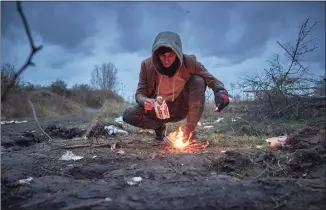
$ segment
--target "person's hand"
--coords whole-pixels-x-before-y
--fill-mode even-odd
[[[154,107],[155,99],[148,98],[146,99],[145,99],[144,103],[144,107],[145,111],[149,111],[153,109]]]
[[[216,107],[215,111],[217,112],[221,112],[222,110],[223,109],[229,104],[230,100],[229,101],[228,91],[224,88],[220,88],[218,89],[214,92],[215,98],[215,103]]]

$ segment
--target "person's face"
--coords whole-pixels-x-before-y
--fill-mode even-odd
[[[171,51],[172,52],[160,53],[159,52],[159,57],[161,62],[165,68],[169,68],[173,63],[175,61],[176,57],[177,56],[175,52]]]

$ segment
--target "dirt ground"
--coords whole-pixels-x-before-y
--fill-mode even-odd
[[[43,126],[54,140],[49,143],[39,130],[34,122],[15,124],[2,125],[1,176],[1,201],[2,209],[134,209],[269,209],[324,209],[325,193],[325,127],[316,128],[307,127],[292,134],[288,140],[285,148],[281,151],[272,151],[267,149],[221,148],[208,147],[204,149],[195,149],[183,151],[172,150],[168,146],[155,141],[152,134],[131,134],[127,136],[118,135],[97,138],[99,143],[107,143],[106,147],[96,147],[97,143],[90,147],[67,149],[62,146],[87,144],[87,141],[75,140],[74,137],[82,136],[88,126],[88,119],[82,117],[42,122]],[[59,158],[68,150],[83,158],[79,160],[64,161]],[[119,154],[112,151],[110,145],[117,143],[126,154]],[[34,178],[28,183],[19,183],[20,179],[25,179],[29,177]],[[132,177],[142,177],[140,182],[132,181]],[[105,134],[100,132],[96,135]]]

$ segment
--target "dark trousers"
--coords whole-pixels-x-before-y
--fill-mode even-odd
[[[170,122],[177,122],[182,120],[187,117],[187,125],[195,128],[202,115],[204,107],[205,102],[205,98],[206,84],[204,79],[200,76],[196,75],[192,75],[190,79],[186,84],[185,87],[177,98],[172,102],[167,102],[168,108],[169,108],[170,118],[163,120],[157,118],[154,109],[150,111],[145,112],[144,108],[139,105],[129,107],[125,110],[123,114],[123,118],[124,122],[139,128],[148,129],[155,129],[159,128],[162,124]]]

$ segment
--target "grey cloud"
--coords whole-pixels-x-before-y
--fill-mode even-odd
[[[153,42],[155,37],[160,31],[165,30],[179,31],[180,26],[185,18],[186,11],[176,2],[129,2],[127,6],[127,3],[121,12],[121,10],[117,13],[118,17],[118,26],[123,32],[119,40],[120,44],[123,49],[131,52],[135,52],[141,50],[151,51],[151,46]],[[146,16],[147,13],[150,17]]]
[[[22,6],[33,32],[39,33],[42,37],[45,43],[56,45],[61,45],[69,51],[78,50],[83,41],[88,37],[96,33],[95,24],[94,25],[95,18],[89,7],[88,2],[23,2]],[[2,9],[2,32],[4,36],[11,36],[12,32],[11,29],[16,28],[22,29],[23,26],[16,10],[16,2],[1,2]],[[17,39],[18,37],[11,37]]]
[[[180,33],[180,27],[188,18],[194,25],[191,34],[183,34],[184,41],[191,36],[195,36],[195,46],[184,46],[189,48],[193,47],[200,48],[204,55],[213,55],[226,58],[230,60],[234,63],[238,63],[250,57],[258,56],[265,50],[265,45],[270,38],[284,34],[289,34],[293,33],[295,37],[297,31],[289,31],[288,28],[294,24],[299,24],[307,18],[312,16],[314,21],[320,21],[325,24],[324,16],[325,10],[322,2],[186,2],[178,3],[174,2],[154,3],[143,2],[130,4],[123,13],[119,13],[119,24],[123,32],[119,40],[121,46],[128,51],[150,50],[151,44],[156,34],[160,31],[169,29]],[[229,29],[233,33],[238,33],[238,26],[231,27],[230,22],[233,12],[239,14],[243,23],[244,33],[237,42],[231,43],[227,41],[226,33]],[[148,24],[150,21],[142,19],[142,13],[140,8],[146,10],[153,18],[157,27]],[[321,27],[315,30],[315,34],[320,34],[325,29]],[[321,49],[318,53],[320,61],[324,54]],[[323,36],[319,36],[318,43],[323,43]]]

